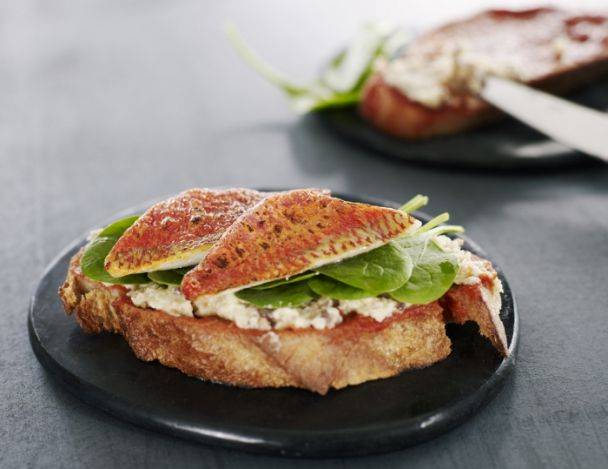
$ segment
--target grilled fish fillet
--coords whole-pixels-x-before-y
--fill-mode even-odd
[[[280,278],[290,277],[304,271],[370,250],[407,233],[420,224],[415,218],[395,209],[345,201],[325,194],[309,190],[294,190],[269,196],[233,224],[201,263],[184,277],[182,290],[188,299],[194,300],[200,296],[253,285]]]
[[[119,277],[131,274],[196,265],[230,225],[243,213],[267,195],[254,190],[243,189],[214,190],[210,189],[190,189],[176,196],[153,205],[124,233],[106,258],[105,266],[110,276]]]

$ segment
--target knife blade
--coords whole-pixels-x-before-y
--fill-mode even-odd
[[[554,140],[571,148],[608,162],[608,114],[573,103],[566,100],[507,79],[493,76],[488,76],[480,95],[484,100]]]

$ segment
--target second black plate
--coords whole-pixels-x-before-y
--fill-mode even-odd
[[[595,163],[592,158],[570,149],[549,139],[536,131],[510,118],[483,128],[451,136],[439,137],[420,142],[408,141],[392,137],[377,130],[360,118],[354,108],[339,109],[316,113],[321,121],[335,132],[353,142],[385,155],[417,163],[447,166],[483,169],[533,169]],[[573,101],[600,110],[608,110],[608,81],[594,85],[567,98]]]
[[[329,393],[324,396],[297,389],[244,389],[201,381],[159,364],[139,361],[120,336],[107,334],[92,336],[84,334],[73,319],[65,315],[57,291],[65,277],[70,259],[85,242],[84,237],[70,246],[51,263],[40,282],[32,300],[29,317],[30,338],[34,352],[44,367],[68,390],[84,401],[129,422],[148,428],[210,444],[251,451],[297,456],[340,456],[366,454],[393,450],[430,439],[452,428],[470,417],[499,390],[504,379],[514,364],[518,332],[518,318],[515,304],[507,279],[499,272],[504,288],[501,317],[505,325],[510,353],[509,358],[502,358],[472,324],[448,327],[448,333],[453,343],[453,350],[447,359],[425,369],[409,371],[392,378],[369,382]],[[379,204],[383,201],[337,195],[342,198]],[[479,255],[486,256],[478,247],[467,240],[466,247]],[[140,213],[147,205],[129,213]]]

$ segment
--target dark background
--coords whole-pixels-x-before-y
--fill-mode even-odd
[[[608,465],[608,291],[608,169],[597,165],[547,173],[521,174],[476,173],[411,166],[358,149],[335,138],[314,119],[295,117],[279,94],[238,60],[222,35],[220,25],[226,18],[235,21],[248,41],[271,62],[299,77],[306,77],[366,19],[382,19],[423,26],[491,4],[483,1],[399,2],[315,2],[79,1],[23,1],[0,3],[0,268],[2,308],[0,315],[0,466],[81,466],[94,467],[155,466],[260,467],[304,466],[311,463],[214,449],[135,428],[84,405],[51,381],[33,356],[26,333],[27,302],[45,266],[69,241],[125,207],[194,186],[313,186],[404,201],[417,192],[431,196],[430,212],[448,210],[504,269],[515,292],[521,314],[521,342],[516,372],[493,402],[463,426],[427,444],[384,456],[323,462],[327,467],[443,467],[496,466],[599,467]],[[578,3],[579,7],[604,4],[600,0]]]

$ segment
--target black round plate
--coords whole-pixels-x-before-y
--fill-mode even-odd
[[[502,169],[506,170],[550,168],[580,164],[591,164],[595,162],[592,158],[553,141],[536,131],[513,119],[508,118],[500,122],[475,130],[450,136],[438,137],[418,142],[395,138],[378,131],[362,119],[354,107],[320,112],[316,115],[333,131],[353,142],[386,155],[413,162],[454,167],[461,167],[481,169]],[[569,97],[572,101],[600,110],[608,110],[608,81],[592,85],[584,90]]]
[[[299,389],[244,389],[201,381],[159,364],[139,361],[120,336],[107,334],[92,336],[84,334],[73,320],[64,314],[57,292],[65,277],[70,257],[86,242],[80,238],[58,256],[47,268],[32,299],[28,323],[32,347],[41,364],[71,392],[84,401],[137,425],[205,443],[250,451],[314,457],[357,455],[390,451],[430,439],[452,428],[468,418],[495,394],[514,363],[518,332],[518,320],[515,302],[506,278],[500,273],[504,288],[501,316],[506,328],[511,355],[504,360],[477,332],[476,325],[448,326],[448,333],[453,343],[453,351],[447,359],[425,369],[406,372],[393,378],[370,382],[337,391],[332,390],[325,397]],[[338,195],[342,198],[395,206],[391,203]],[[476,253],[486,256],[476,245],[467,240],[466,247]],[[141,213],[141,208],[129,213]]]

